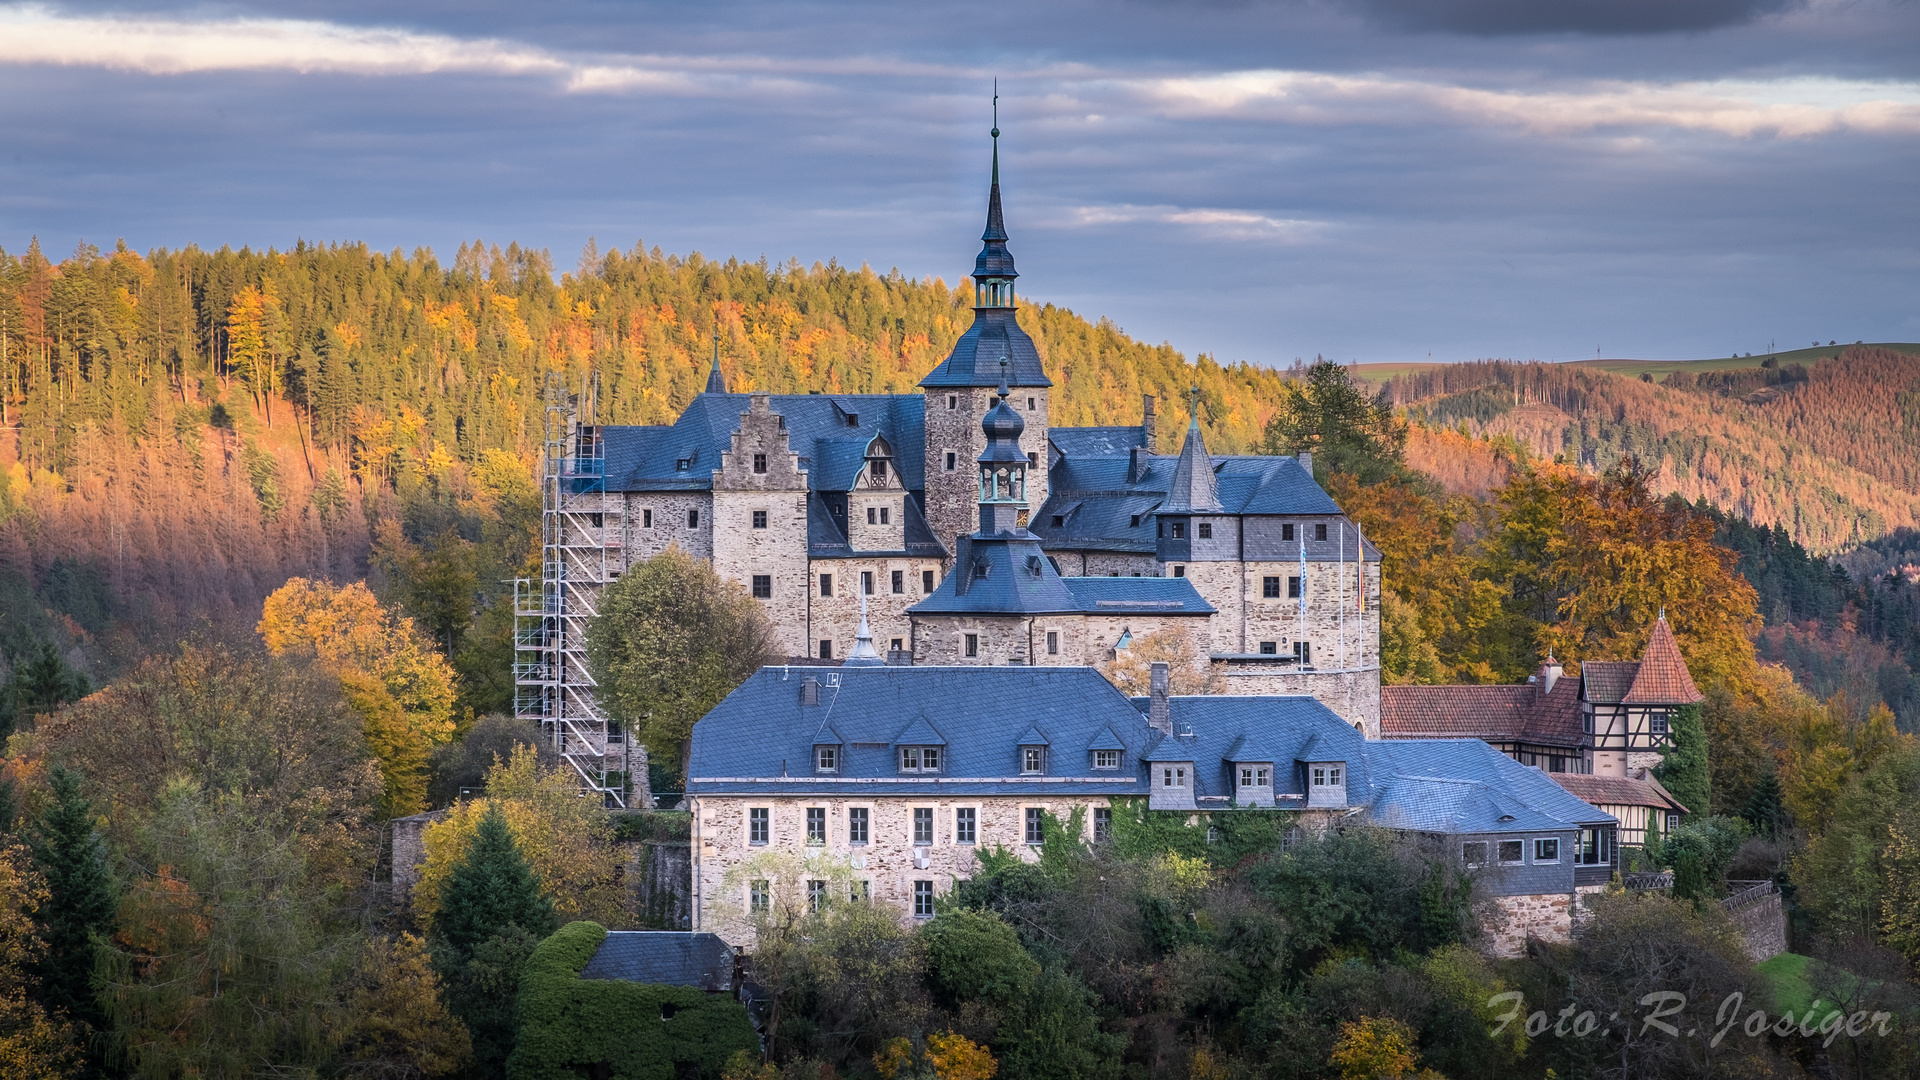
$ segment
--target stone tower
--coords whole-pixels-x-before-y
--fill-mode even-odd
[[[1018,412],[1025,425],[1018,444],[1030,461],[1026,507],[1039,507],[1047,497],[1048,441],[1048,392],[1051,385],[1031,338],[1018,326],[1014,283],[1017,276],[1003,221],[995,125],[987,224],[972,276],[975,295],[974,321],[946,359],[923,379],[926,448],[925,515],[934,535],[944,543],[974,530],[977,509],[974,464],[987,445],[981,421],[997,401],[995,393],[1005,361],[1009,391],[1006,406]]]

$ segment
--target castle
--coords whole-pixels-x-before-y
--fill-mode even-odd
[[[1199,658],[1237,694],[1312,694],[1369,737],[1378,735],[1379,554],[1313,479],[1310,457],[1211,456],[1196,421],[1175,455],[1160,454],[1151,397],[1137,426],[1054,428],[1047,422],[1051,381],[1017,315],[1016,272],[1003,219],[996,130],[984,242],[973,269],[974,322],[914,395],[730,393],[717,362],[703,391],[670,426],[601,426],[579,423],[563,406],[549,411],[544,581],[521,590],[517,712],[559,727],[561,746],[589,784],[618,797],[626,747],[595,706],[582,646],[597,592],[629,567],[677,544],[761,600],[794,661],[833,662],[847,658],[866,619],[878,648],[894,663],[1096,665],[1158,630],[1184,628]]]

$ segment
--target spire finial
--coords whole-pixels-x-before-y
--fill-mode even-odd
[[[998,167],[997,140],[1000,134],[997,124],[997,78],[995,78],[992,102],[993,116],[993,125],[990,131],[990,135],[993,140],[992,184],[997,186],[999,182]]]
[[[1657,621],[1665,622],[1665,609],[1663,604],[1659,609]]]
[[[1198,414],[1197,401],[1200,390],[1199,386],[1190,386],[1190,429],[1198,429]]]
[[[1009,374],[1010,360],[1009,356],[1004,352],[999,362],[1001,374],[997,395],[1003,403],[1010,394]]]

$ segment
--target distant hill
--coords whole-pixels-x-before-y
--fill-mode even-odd
[[[1631,454],[1657,468],[1662,489],[1707,502],[1760,525],[1781,527],[1815,554],[1839,553],[1920,523],[1920,346],[1902,344],[1823,347],[1765,357],[1683,362],[1606,361],[1554,364],[1491,361],[1403,371],[1381,382],[1385,394],[1426,427],[1515,440],[1535,454],[1602,469]],[[1464,490],[1487,483],[1486,475],[1453,458],[1466,442],[1443,444],[1428,435],[1413,442],[1414,462]]]

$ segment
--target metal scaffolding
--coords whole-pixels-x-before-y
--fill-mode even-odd
[[[629,740],[598,706],[585,652],[587,625],[596,613],[600,594],[623,570],[624,496],[606,489],[604,445],[594,416],[596,383],[591,378],[580,395],[570,393],[560,372],[549,372],[545,387],[545,441],[542,466],[542,578],[515,580],[515,716],[539,722],[556,752],[579,774],[584,789],[599,793],[608,807],[627,807],[631,789]]]

